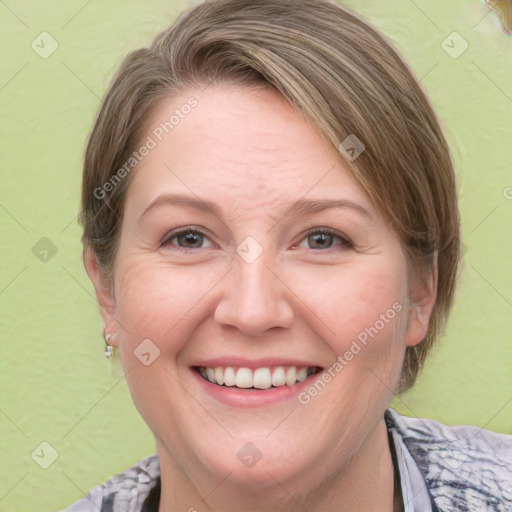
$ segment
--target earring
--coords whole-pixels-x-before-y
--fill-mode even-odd
[[[107,359],[111,359],[113,355],[114,349],[109,343],[112,337],[111,333],[107,333],[104,331],[103,335],[105,342],[105,347],[104,354]]]

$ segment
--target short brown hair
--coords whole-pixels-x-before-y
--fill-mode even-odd
[[[99,197],[97,191],[117,173],[140,142],[149,118],[162,102],[174,94],[215,83],[227,83],[244,86],[261,85],[277,90],[337,148],[347,137],[355,135],[366,147],[356,160],[346,159],[348,168],[395,230],[406,254],[409,267],[416,271],[430,269],[436,252],[438,264],[438,290],[426,337],[419,345],[407,348],[399,388],[400,392],[412,386],[430,348],[444,327],[453,302],[460,257],[460,226],[454,170],[449,149],[433,109],[410,69],[387,39],[362,19],[336,4],[323,0],[210,0],[202,3],[183,13],[171,27],[158,35],[149,48],[138,49],[127,56],[109,87],[90,135],[85,155],[81,213],[84,246],[93,250],[105,276],[111,276],[123,214],[123,207],[130,180],[130,174],[115,184],[110,194]]]

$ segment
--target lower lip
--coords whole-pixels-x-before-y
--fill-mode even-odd
[[[212,383],[204,378],[196,371],[192,369],[192,372],[202,388],[215,399],[224,404],[235,407],[259,407],[283,402],[297,397],[300,392],[311,385],[312,380],[318,379],[321,372],[315,374],[308,377],[303,382],[298,382],[292,386],[287,385],[278,387],[273,387],[265,390],[253,389],[242,389],[235,387],[222,386]]]

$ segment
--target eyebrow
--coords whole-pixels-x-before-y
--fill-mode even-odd
[[[346,199],[308,199],[302,198],[291,204],[288,208],[285,215],[292,213],[296,215],[315,213],[330,208],[348,208],[353,209],[370,219],[373,218],[372,213],[362,205]],[[222,212],[220,206],[210,200],[185,195],[173,194],[165,194],[156,198],[142,213],[141,217],[145,215],[152,210],[162,206],[183,206],[213,214],[222,219]]]

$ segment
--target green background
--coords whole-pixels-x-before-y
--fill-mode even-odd
[[[0,86],[2,174],[0,198],[1,260],[0,283],[1,323],[0,426],[0,511],[54,511],[69,505],[95,485],[154,451],[153,437],[134,408],[120,369],[104,360],[101,323],[92,289],[81,263],[80,229],[76,220],[84,142],[108,82],[124,55],[130,50],[148,44],[158,31],[167,27],[190,1],[26,1],[0,1],[2,68]],[[457,301],[444,338],[430,358],[414,390],[394,401],[397,409],[406,414],[437,419],[449,424],[469,424],[512,434],[512,280],[511,263],[512,189],[510,120],[512,112],[512,37],[503,33],[497,16],[480,1],[348,0],[342,4],[363,16],[390,38],[407,59],[436,108],[452,149],[457,169],[465,251],[463,271]],[[442,42],[455,30],[470,46],[456,59],[442,49]],[[30,45],[45,31],[59,44],[55,52],[44,60]],[[59,456],[46,470],[37,463],[50,462],[51,448],[38,446],[47,441]],[[448,43],[458,50],[460,41],[450,36]]]

